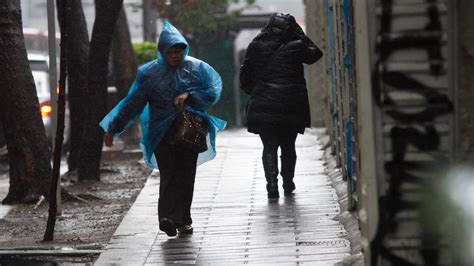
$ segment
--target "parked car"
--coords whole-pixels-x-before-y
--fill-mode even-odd
[[[37,52],[28,52],[28,59],[32,73],[35,83],[38,98],[40,105],[40,110],[47,138],[52,144],[53,138],[53,130],[52,109],[50,88],[49,73],[49,58],[48,54]],[[69,141],[68,140],[67,136],[69,136],[69,113],[68,108],[66,108],[65,129],[65,142]],[[6,145],[2,127],[0,124],[0,148]]]

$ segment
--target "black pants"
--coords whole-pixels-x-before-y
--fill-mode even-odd
[[[295,131],[285,131],[267,131],[259,134],[260,137],[264,146],[263,151],[263,157],[268,156],[272,156],[277,157],[278,148],[281,147],[281,154],[282,158],[296,157],[295,143],[298,133]]]
[[[158,218],[168,218],[173,220],[177,227],[184,225],[192,225],[191,210],[196,172],[196,167],[198,153],[185,149],[173,145],[164,140],[157,147],[155,153],[160,173],[160,190],[158,206]]]

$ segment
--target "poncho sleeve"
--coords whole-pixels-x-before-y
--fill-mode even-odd
[[[117,104],[104,118],[100,123],[100,125],[104,130],[106,132],[116,136],[120,135],[124,131],[128,128],[141,113],[148,101],[150,92],[150,86],[144,86],[143,83],[144,83],[143,72],[139,70],[136,78],[129,91],[128,95]]]
[[[211,66],[204,62],[200,62],[198,67],[199,77],[201,81],[201,86],[197,87],[191,87],[186,90],[189,92],[192,99],[192,107],[197,110],[204,111],[214,104],[219,100],[222,90],[222,81],[220,76]]]

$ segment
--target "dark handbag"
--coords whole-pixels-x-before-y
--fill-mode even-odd
[[[185,111],[181,111],[175,123],[175,132],[173,142],[174,144],[193,151],[200,153],[205,151],[208,149],[206,141],[206,137],[209,131],[208,124],[206,120],[201,117],[189,112]]]

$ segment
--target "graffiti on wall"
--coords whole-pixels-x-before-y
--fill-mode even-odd
[[[397,16],[394,11],[394,0],[380,0],[381,13],[378,19],[379,29],[376,47],[377,60],[373,75],[373,94],[375,102],[382,111],[384,126],[389,126],[387,137],[391,149],[383,148],[391,153],[385,157],[384,171],[387,190],[380,195],[379,222],[377,233],[371,245],[372,262],[375,266],[380,259],[394,265],[413,265],[417,264],[437,265],[440,255],[437,247],[440,241],[440,237],[420,233],[419,243],[430,241],[430,245],[421,245],[417,248],[407,245],[404,252],[399,251],[405,247],[393,248],[393,245],[387,245],[387,239],[397,235],[397,230],[400,225],[397,215],[403,212],[419,210],[419,201],[405,196],[403,186],[407,184],[414,184],[422,187],[426,179],[420,173],[440,162],[440,157],[434,156],[437,152],[441,151],[442,134],[438,130],[437,124],[440,118],[452,112],[453,106],[446,92],[429,84],[423,77],[435,79],[446,78],[447,74],[446,59],[442,49],[447,45],[443,38],[443,30],[442,15],[439,7],[442,1],[432,0],[425,0],[426,11],[417,15],[421,21],[427,21],[423,28],[403,30],[394,29],[395,19],[399,22],[407,17]],[[426,68],[423,75],[412,74],[415,71],[387,66],[400,54],[414,51],[426,55],[424,61]],[[406,104],[406,98],[394,96],[406,93],[420,100],[414,104]],[[431,160],[413,160],[413,154],[431,158]]]

